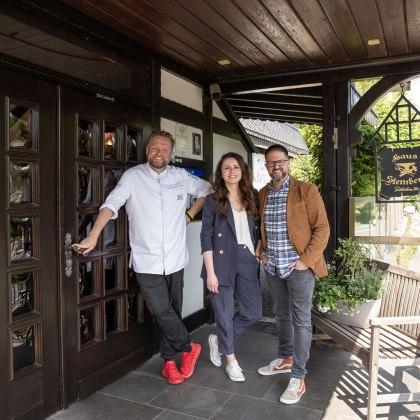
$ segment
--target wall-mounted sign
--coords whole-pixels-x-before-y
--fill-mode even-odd
[[[393,197],[412,196],[419,195],[420,191],[420,147],[400,148],[395,148],[385,147],[379,152],[381,177],[380,194],[383,197]]]
[[[203,160],[202,133],[196,131],[202,131],[189,126],[179,123],[175,123],[175,139],[176,143],[175,148],[175,156],[183,158],[188,158],[198,160]]]

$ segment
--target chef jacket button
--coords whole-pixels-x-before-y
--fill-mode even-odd
[[[223,235],[220,233],[218,233],[218,237],[221,237]]]
[[[221,253],[219,254],[223,254],[224,251],[222,250],[218,251]]]

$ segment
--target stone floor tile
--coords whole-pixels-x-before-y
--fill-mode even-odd
[[[250,396],[258,398],[262,398],[269,390],[276,381],[276,378],[268,376],[269,377],[263,377],[254,371],[252,372],[243,370],[243,373],[246,379],[244,382],[234,382],[230,380],[225,371],[225,366],[218,368],[214,368],[212,373],[208,374],[199,384],[201,386],[224,391],[236,394]]]
[[[144,375],[136,372],[131,372],[118,380],[110,384],[98,391],[100,393],[120,397],[128,400],[147,403],[166,390],[170,386],[165,378],[156,378],[148,375]]]
[[[172,386],[149,403],[154,406],[174,411],[199,417],[210,418],[231,396],[231,394],[217,390],[186,384],[182,384],[181,386]]]
[[[294,420],[298,419],[311,420],[318,420],[322,418],[322,412],[317,410],[308,409],[294,405],[286,405],[269,401],[236,395],[234,395],[217,412],[212,418],[212,420],[246,420],[269,419]]]

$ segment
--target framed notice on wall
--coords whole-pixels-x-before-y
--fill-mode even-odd
[[[197,133],[193,133],[192,136],[193,141],[192,144],[192,151],[193,155],[196,155],[201,156],[202,154],[202,148],[201,139],[201,135]]]
[[[198,129],[183,124],[177,123],[175,125],[175,156],[178,157],[199,160],[203,160],[202,134]]]

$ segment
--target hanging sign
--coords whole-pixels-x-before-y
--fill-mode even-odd
[[[400,197],[406,195],[418,195],[420,192],[420,147],[400,148],[394,148],[384,147],[379,154],[380,159],[381,181],[380,194],[385,197]]]

